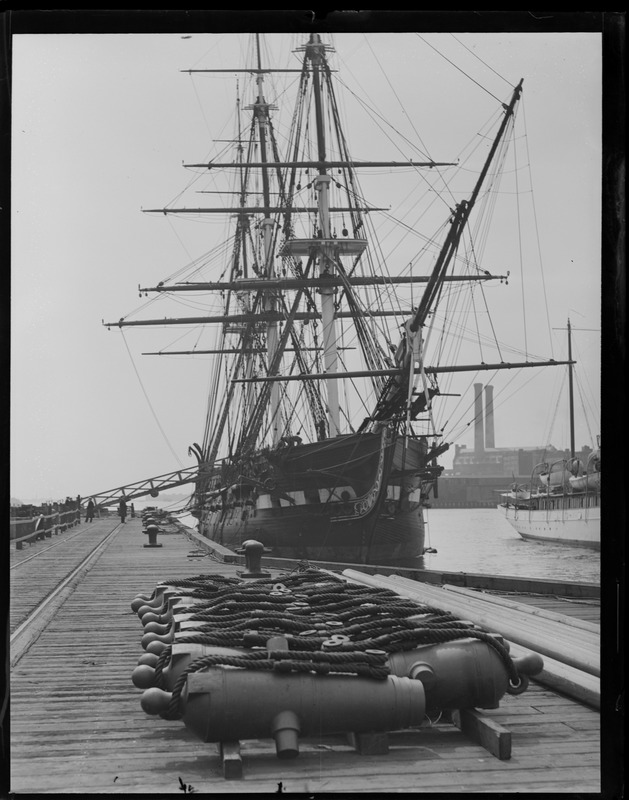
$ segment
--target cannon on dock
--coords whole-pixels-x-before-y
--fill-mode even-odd
[[[276,755],[283,760],[298,757],[300,737],[344,733],[359,753],[387,753],[389,731],[418,727],[432,714],[444,715],[479,736],[498,758],[510,758],[510,733],[493,724],[489,741],[477,709],[496,709],[504,695],[525,692],[529,678],[543,669],[542,659],[532,652],[513,659],[503,638],[438,609],[402,598],[390,590],[359,585],[319,570],[298,573],[282,580],[246,577],[226,583],[221,576],[209,575],[157,586],[152,596],[137,597],[132,604],[144,627],[141,643],[144,650],[131,679],[142,692],[141,705],[147,714],[180,721],[204,741],[218,743],[226,777],[242,777],[239,741],[268,738],[275,742]],[[263,572],[260,562],[263,549],[260,545],[246,571]]]

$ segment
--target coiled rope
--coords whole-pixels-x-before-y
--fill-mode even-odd
[[[382,680],[392,674],[386,660],[390,654],[414,649],[419,646],[470,638],[478,639],[494,649],[502,660],[512,685],[517,685],[521,679],[507,649],[495,636],[481,631],[447,611],[400,597],[393,590],[352,584],[302,563],[296,572],[278,579],[240,580],[213,574],[164,581],[161,585],[186,591],[195,601],[187,610],[191,619],[199,623],[198,628],[177,634],[177,642],[231,648],[246,651],[236,655],[212,654],[193,659],[177,679],[167,711],[161,715],[166,719],[180,719],[180,695],[189,674],[211,667],[226,666],[247,669],[288,672],[340,673]],[[155,667],[155,685],[165,689],[163,671],[170,659],[173,646],[167,645],[160,655]],[[289,650],[267,650],[267,641],[278,634],[285,639]]]

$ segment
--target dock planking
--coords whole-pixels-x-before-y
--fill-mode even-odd
[[[114,519],[103,519],[30,543],[21,550],[10,549],[10,629],[12,633],[17,627],[32,611],[47,592],[52,591],[67,574],[102,541],[106,538],[116,525]]]
[[[503,595],[520,603],[529,605],[549,611],[600,625],[600,600],[591,600],[559,597],[554,595],[526,594],[507,595]]]
[[[131,682],[131,674],[141,653],[141,625],[129,602],[139,593],[149,592],[162,580],[212,572],[236,576],[243,566],[197,557],[197,544],[180,533],[160,537],[163,548],[146,550],[139,520],[131,520],[120,529],[44,631],[16,665],[11,680],[11,790],[16,793],[139,793],[166,794],[188,790],[200,793],[259,793],[282,792],[513,792],[600,792],[599,713],[533,683],[523,695],[505,695],[498,709],[482,710],[487,718],[512,732],[511,758],[498,759],[445,719],[428,720],[418,728],[390,733],[388,753],[380,755],[359,755],[344,735],[300,739],[300,757],[291,761],[278,760],[272,740],[241,741],[242,780],[225,780],[218,745],[200,742],[181,722],[146,716],[139,704],[141,693]],[[273,576],[282,574],[278,569],[270,568]]]

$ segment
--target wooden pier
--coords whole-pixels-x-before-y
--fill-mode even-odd
[[[66,541],[50,539],[11,552],[11,792],[17,794],[66,793],[88,794],[253,793],[422,793],[601,792],[600,715],[596,709],[533,682],[523,695],[504,695],[499,708],[425,721],[419,727],[361,741],[340,735],[301,739],[299,757],[289,761],[277,759],[272,739],[242,741],[239,753],[220,752],[217,746],[201,742],[180,722],[147,716],[140,706],[141,691],[132,685],[131,674],[141,654],[142,626],[129,604],[138,593],[150,593],[160,581],[207,573],[236,576],[244,568],[238,563],[227,563],[219,547],[200,545],[198,539],[173,527],[159,538],[162,548],[147,548],[139,518],[122,525],[112,518],[79,525],[82,535]],[[29,614],[27,595],[32,594],[31,609],[37,604],[36,587],[56,583],[53,565],[68,559],[73,551],[80,568],[56,600],[41,609],[39,626],[28,636],[20,634]],[[591,623],[600,612],[597,602],[561,601],[565,613],[584,611]],[[287,572],[269,561],[263,566],[279,578]],[[101,546],[87,563],[82,559],[90,544]],[[31,556],[53,544],[59,544],[38,559]],[[236,763],[233,780],[228,779],[231,757]]]

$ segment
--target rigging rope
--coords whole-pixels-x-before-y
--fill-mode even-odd
[[[590,440],[594,445],[596,441],[593,435],[589,422],[589,417],[586,412],[584,396],[582,390],[581,383],[574,371],[575,384],[576,384],[580,399],[583,412],[584,421],[587,428]]]
[[[418,33],[414,34],[438,54],[476,85],[484,91],[499,103],[503,102],[487,89],[475,80],[468,74],[427,41]]]
[[[556,399],[552,417],[547,434],[544,438],[544,444],[549,443],[552,435],[560,403],[569,369],[569,367],[563,371],[561,383]]]
[[[133,368],[152,415],[167,445],[180,467],[184,467],[171,444],[159,420],[147,393],[139,373],[127,342],[122,327],[120,331]]]
[[[515,172],[516,188],[516,200],[518,211],[518,226],[517,230],[518,238],[518,248],[520,272],[522,277],[522,290],[521,294],[522,302],[523,326],[525,352],[528,351],[528,337],[526,317],[525,277],[525,272],[523,268],[522,233],[520,221],[520,206],[519,185],[517,161],[517,152],[514,147]]]
[[[486,67],[492,71],[496,76],[500,78],[512,88],[512,83],[505,78],[488,64],[484,61],[472,50],[465,45],[462,41],[457,38],[454,34],[450,33],[450,34],[455,40],[459,44]]]
[[[548,340],[550,348],[551,357],[554,357],[553,342],[553,338],[551,332],[551,327],[546,285],[544,278],[544,267],[542,255],[538,221],[535,200],[535,194],[533,190],[533,178],[531,166],[531,159],[528,147],[528,139],[526,123],[526,113],[523,111],[526,151],[529,177],[531,189],[532,209],[535,231],[535,239],[537,248],[541,279],[548,334]]]

